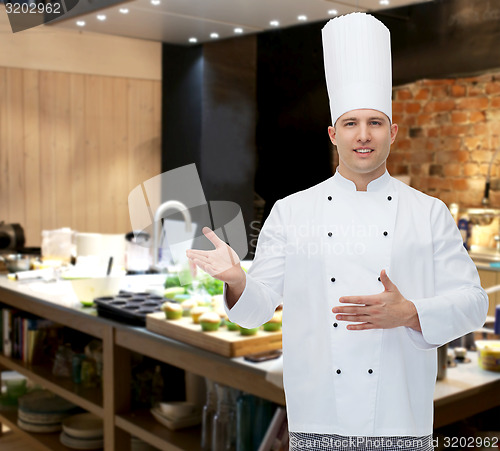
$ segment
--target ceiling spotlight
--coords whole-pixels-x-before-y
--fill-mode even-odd
[[[156,6],[160,4],[161,3],[160,0],[151,0],[151,4]]]
[[[234,33],[239,34],[243,33],[243,29],[241,28],[235,28],[234,31]]]
[[[76,25],[80,27],[86,26],[84,25],[86,24],[85,21],[81,20],[77,20],[79,21],[76,21]]]
[[[303,15],[300,15],[296,18],[300,21],[307,21],[307,16]]]
[[[219,38],[219,34],[217,33],[211,33],[210,36],[210,38],[215,39]]]
[[[338,14],[338,10],[334,9],[332,9],[328,11],[328,14],[331,15],[336,15]]]
[[[101,15],[97,15],[97,19],[100,21],[102,21],[106,20],[106,15],[100,14]]]
[[[275,20],[271,20],[273,21],[270,21],[270,25],[274,27],[280,26],[279,25],[279,21]]]
[[[382,5],[389,5],[390,1],[389,3],[389,0],[379,0],[379,4]]]
[[[121,8],[120,7],[119,12],[123,14],[127,14],[129,13],[129,9],[127,8]]]
[[[189,37],[189,42],[192,43],[196,43],[198,42],[196,38],[195,37],[191,37],[190,39]]]

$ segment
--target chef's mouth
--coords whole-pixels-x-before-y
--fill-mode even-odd
[[[370,153],[374,151],[374,149],[368,148],[356,148],[358,149],[353,149],[356,153],[365,154],[366,154]]]

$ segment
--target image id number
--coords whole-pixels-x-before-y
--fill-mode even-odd
[[[444,448],[475,448],[477,447],[494,448],[496,449],[499,443],[498,437],[443,437],[443,442]]]
[[[32,4],[24,3],[18,3],[6,2],[5,6],[7,14],[62,14],[61,5],[60,3],[30,3]]]

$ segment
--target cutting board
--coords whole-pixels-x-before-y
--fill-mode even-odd
[[[282,331],[270,332],[259,330],[256,335],[250,336],[243,336],[237,331],[228,331],[226,327],[220,327],[218,331],[208,332],[202,332],[200,324],[194,324],[190,317],[183,317],[177,320],[166,320],[164,312],[159,312],[146,315],[146,326],[148,330],[215,353],[228,357],[235,357],[240,356],[282,348]]]

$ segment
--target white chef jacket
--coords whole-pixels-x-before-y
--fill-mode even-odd
[[[356,190],[355,184],[337,172],[334,176],[317,185],[276,202],[260,233],[255,258],[247,276],[246,286],[241,297],[231,309],[225,306],[230,320],[246,328],[257,327],[270,319],[278,305],[283,301],[283,377],[290,431],[359,436],[424,436],[433,433],[433,397],[437,368],[436,347],[483,326],[488,308],[488,298],[481,286],[476,268],[463,246],[461,236],[445,204],[441,201],[424,194],[385,174],[370,183],[365,192]],[[349,322],[336,320],[331,310],[341,296],[378,294],[385,290],[378,277],[383,268],[403,296],[413,302],[418,312],[422,333],[406,327],[358,331],[346,330]]]

